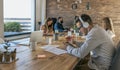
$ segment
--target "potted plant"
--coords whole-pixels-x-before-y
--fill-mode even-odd
[[[15,50],[11,52],[11,57],[12,61],[15,61],[16,59],[16,49],[13,49]]]
[[[9,49],[7,48],[10,47],[9,41],[7,40],[6,39],[4,47],[6,50],[4,53],[4,61],[5,63],[9,63],[10,61],[11,53]]]
[[[6,63],[10,63],[10,56],[11,56],[10,52],[5,52],[4,55],[4,62]]]

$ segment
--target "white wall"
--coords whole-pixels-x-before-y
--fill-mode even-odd
[[[43,25],[45,23],[46,15],[46,0],[42,0],[41,5],[42,9],[41,7],[41,21]]]
[[[39,30],[40,28],[39,24],[37,23],[40,22],[41,22],[41,0],[36,0],[36,30]]]
[[[39,30],[40,29],[40,25],[39,27],[38,22],[41,22],[43,25],[45,23],[46,15],[46,0],[36,0],[36,30]]]
[[[4,31],[3,18],[3,0],[0,0],[0,38],[4,38]]]
[[[34,31],[36,29],[34,28],[36,20],[35,19],[35,0],[31,0],[31,31]]]
[[[44,24],[46,19],[46,0],[41,0],[41,20],[42,24]]]

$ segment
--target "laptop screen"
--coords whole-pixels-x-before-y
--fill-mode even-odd
[[[41,42],[42,40],[43,35],[43,31],[41,29],[40,31],[36,31],[32,32],[30,38],[30,42]]]

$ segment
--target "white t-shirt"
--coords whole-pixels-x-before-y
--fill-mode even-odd
[[[112,38],[116,36],[115,35],[111,30],[107,30],[108,35]]]

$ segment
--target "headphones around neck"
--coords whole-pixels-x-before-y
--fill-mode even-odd
[[[84,22],[82,18],[80,16],[79,18],[84,28],[88,28],[89,27],[89,23],[88,22]]]

